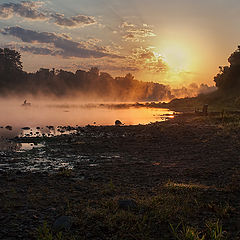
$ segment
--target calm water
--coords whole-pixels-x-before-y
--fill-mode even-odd
[[[126,125],[145,124],[158,121],[164,121],[169,117],[173,117],[174,112],[166,109],[140,108],[122,108],[118,109],[107,106],[100,106],[96,107],[93,105],[84,106],[76,105],[59,105],[61,104],[47,105],[42,104],[36,105],[32,104],[32,107],[23,107],[19,104],[14,103],[12,104],[2,104],[1,110],[0,125],[0,155],[1,159],[0,164],[0,170],[6,171],[10,170],[31,171],[35,172],[42,171],[57,171],[62,167],[70,169],[74,168],[75,164],[79,162],[84,162],[91,167],[96,167],[99,163],[99,158],[101,158],[101,164],[107,161],[121,158],[121,156],[110,153],[106,155],[77,155],[73,152],[69,155],[62,154],[62,148],[55,149],[60,153],[56,155],[54,151],[48,151],[45,147],[46,142],[37,143],[15,142],[8,139],[17,136],[53,136],[61,134],[68,134],[75,131],[63,126],[70,126],[74,127],[78,126],[95,125],[114,125],[117,119]]]
[[[147,124],[153,122],[160,121],[164,121],[169,117],[173,117],[174,112],[166,109],[143,108],[145,107],[137,108],[133,107],[120,109],[112,108],[108,105],[99,107],[94,105],[66,105],[61,104],[47,105],[42,104],[34,105],[33,103],[31,107],[23,107],[22,105],[11,104],[6,107],[1,107],[0,130],[0,136],[4,136],[8,137],[29,135],[34,136],[40,136],[43,134],[50,136],[66,133],[69,131],[61,131],[61,129],[57,129],[58,126],[85,126],[89,124],[92,125],[114,125],[116,119],[118,119],[125,125]],[[13,129],[6,129],[6,126],[11,126]],[[54,129],[49,128],[45,126],[54,126]],[[28,129],[21,129],[23,128],[30,128]]]

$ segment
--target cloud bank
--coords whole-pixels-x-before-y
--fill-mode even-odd
[[[44,32],[39,32],[31,30],[20,28],[22,27],[10,27],[4,28],[1,32],[1,34],[6,35],[14,36],[21,40],[25,43],[41,43],[48,44],[55,47],[57,51],[49,52],[49,54],[54,55],[59,55],[63,57],[68,57],[89,58],[99,58],[106,57],[119,58],[123,58],[117,55],[97,50],[87,49],[85,45],[70,39],[67,39],[54,33]],[[37,51],[36,48],[27,47],[25,50],[36,54]],[[46,52],[49,50],[45,49],[44,51]],[[43,51],[43,48],[40,50]]]
[[[136,42],[144,42],[146,38],[156,36],[153,31],[153,30],[150,25],[144,24],[143,24],[140,26],[131,23],[125,22],[123,22],[119,27],[123,33],[122,39],[125,41]]]
[[[0,5],[0,18],[5,19],[7,19],[12,17],[15,15],[25,18],[35,20],[46,20],[48,19],[47,15],[39,11],[38,10],[39,7],[42,6],[42,2],[38,2],[22,1],[24,2],[16,3],[5,3]]]
[[[56,13],[51,15],[52,19],[54,19],[54,23],[60,26],[65,27],[72,28],[81,27],[89,25],[95,24],[97,23],[94,17],[91,16],[79,15],[71,17],[68,18],[63,15],[65,14]]]
[[[40,8],[44,5],[44,2],[38,1],[35,2],[31,1],[23,1],[19,3],[6,3],[0,4],[0,19],[8,19],[14,17],[12,16],[17,16],[32,20],[44,21],[49,20],[53,21],[53,23],[57,25],[62,27],[73,28],[82,27],[90,25],[97,23],[97,22],[93,16],[78,15],[69,17],[64,16],[64,14],[54,12],[50,13],[47,12]]]

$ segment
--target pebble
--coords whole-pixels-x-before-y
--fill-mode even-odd
[[[137,204],[134,200],[130,199],[127,199],[123,200],[118,200],[118,205],[119,209],[128,210],[132,210],[137,208]]]

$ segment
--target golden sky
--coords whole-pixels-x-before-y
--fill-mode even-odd
[[[2,0],[0,4],[0,37],[1,47],[11,47],[20,51],[23,58],[24,71],[35,71],[41,67],[48,68],[60,68],[71,71],[82,69],[86,70],[93,66],[99,67],[101,71],[110,72],[113,76],[124,75],[129,72],[133,74],[137,80],[152,81],[167,84],[176,87],[185,86],[191,83],[206,83],[213,85],[213,77],[218,71],[218,66],[227,64],[227,57],[238,47],[240,36],[240,32],[237,27],[240,22],[240,0],[234,0],[155,0],[59,0],[25,1]]]

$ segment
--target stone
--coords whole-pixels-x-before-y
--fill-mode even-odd
[[[61,217],[57,218],[53,224],[53,228],[52,226],[54,232],[57,232],[65,230],[65,231],[69,231],[73,223],[73,218],[70,216],[59,216]]]
[[[120,120],[116,120],[115,123],[116,126],[122,125],[122,122]]]
[[[12,129],[12,126],[9,125],[5,127],[7,130],[12,131],[13,127]]]
[[[30,130],[30,127],[23,127],[22,130]]]
[[[130,199],[127,199],[123,200],[118,200],[118,205],[119,209],[128,210],[132,210],[137,208],[137,204],[134,200]]]

